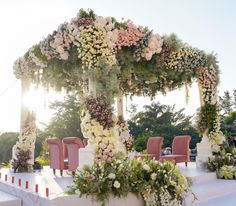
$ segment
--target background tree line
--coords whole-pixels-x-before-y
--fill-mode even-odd
[[[196,143],[200,141],[199,135],[194,127],[194,118],[191,116],[184,115],[184,109],[176,111],[175,106],[163,105],[157,102],[150,105],[146,105],[142,111],[138,112],[135,105],[132,105],[130,109],[130,117],[128,121],[130,132],[134,139],[134,146],[137,151],[141,151],[146,149],[146,143],[149,137],[154,136],[164,136],[164,143],[163,147],[170,147],[173,137],[176,135],[187,134],[192,136],[190,147],[195,149]],[[46,138],[51,137],[57,137],[61,138],[69,136],[76,136],[83,137],[80,128],[80,110],[79,103],[75,97],[69,95],[65,99],[65,101],[61,102],[57,101],[51,104],[49,107],[55,111],[49,124],[45,126],[44,130],[38,132],[36,143],[35,155],[36,157],[40,155],[44,157],[48,148],[45,142]],[[230,91],[225,91],[223,96],[220,97],[220,106],[222,117],[222,130],[226,136],[236,135],[236,89],[234,89],[231,95]],[[12,147],[15,143],[17,141],[18,133],[14,132],[8,132],[0,134],[0,162],[8,162],[11,158],[11,153]]]

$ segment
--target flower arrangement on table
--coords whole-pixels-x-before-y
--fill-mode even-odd
[[[91,167],[86,166],[82,170],[78,170],[75,177],[74,182],[69,191],[70,194],[80,194],[80,196],[90,196],[92,200],[100,202],[103,206],[108,201],[110,197],[123,197],[127,196],[129,192],[133,193],[139,197],[143,197],[144,200],[147,206],[161,206],[165,205],[172,206],[178,206],[182,205],[184,197],[190,190],[189,186],[190,182],[175,165],[170,162],[161,163],[155,160],[123,159],[117,159],[111,163],[103,162],[96,163]]]

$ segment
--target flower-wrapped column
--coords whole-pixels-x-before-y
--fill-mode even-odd
[[[19,172],[29,172],[33,170],[34,159],[34,155],[36,136],[36,131],[35,116],[33,112],[25,105],[25,96],[29,90],[30,86],[30,82],[26,79],[22,79],[21,82],[22,89],[21,94],[22,92],[21,99],[21,113],[20,132],[17,143],[14,146],[12,152],[12,162],[11,160],[13,170]]]
[[[201,143],[197,143],[197,154],[198,152],[197,161],[197,166],[202,168],[202,163],[206,162],[211,155],[212,157],[212,151],[218,149],[220,144],[224,141],[225,138],[220,130],[220,118],[217,97],[217,77],[216,70],[212,65],[208,67],[204,67],[199,70],[199,77],[198,81],[199,85],[200,99],[201,106],[200,111],[198,115],[198,129],[201,133],[203,137]]]

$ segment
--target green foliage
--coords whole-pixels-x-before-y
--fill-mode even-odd
[[[140,152],[146,149],[146,145],[149,137],[149,135],[145,134],[140,134],[139,137],[138,135],[136,139],[135,137],[134,143],[134,147],[137,152]]]
[[[191,126],[191,121],[192,117],[183,115],[183,109],[175,112],[174,106],[162,105],[159,103],[151,103],[153,104],[144,106],[144,111],[138,112],[137,114],[133,115],[132,119],[128,122],[129,126],[130,132],[135,139],[134,146],[135,144],[135,148],[139,151],[146,148],[146,144],[148,137],[155,136],[164,136],[164,147],[170,147],[172,143],[174,136],[179,135],[189,134],[192,138],[190,145],[191,149],[195,147],[196,143],[200,141],[199,137],[196,130]]]
[[[232,96],[231,96],[229,91],[225,91],[224,94],[224,96],[222,97],[220,97],[220,102],[221,110],[223,111],[223,115],[225,115],[232,111],[233,105],[234,104],[232,100]]]
[[[95,14],[93,10],[89,9],[86,11],[84,9],[80,9],[79,12],[79,17],[82,18],[90,18],[95,19]]]
[[[203,133],[207,131],[205,130],[212,131],[214,127],[214,123],[217,117],[218,113],[218,109],[216,104],[212,105],[212,104],[207,103],[200,108],[200,112],[198,112],[197,123],[197,128],[200,133]]]
[[[152,160],[137,160],[123,159],[121,160],[117,160],[111,163],[102,163],[98,164],[96,163],[91,167],[86,166],[82,170],[78,170],[74,178],[74,184],[70,189],[69,193],[72,194],[79,191],[80,196],[86,195],[87,196],[91,196],[93,200],[101,202],[102,205],[105,205],[111,195],[115,197],[125,197],[130,192],[143,197],[147,204],[148,205],[155,205],[160,206],[163,204],[161,199],[162,195],[166,195],[167,202],[170,203],[175,199],[177,201],[182,202],[185,192],[189,191],[189,184],[187,180],[176,166],[169,162],[162,163]],[[148,197],[153,194],[155,198],[151,200]]]
[[[5,132],[7,133],[2,133],[0,136],[0,163],[3,162],[9,162],[11,160],[12,156],[12,148],[15,144],[19,135],[18,133],[12,132]]]
[[[69,57],[66,61],[56,58],[52,58],[51,60],[47,62],[47,69],[44,70],[43,74],[37,75],[35,76],[34,81],[35,83],[40,84],[41,84],[46,87],[46,88],[51,87],[59,91],[63,88],[67,90],[68,91],[81,91],[82,73],[83,73],[82,69],[82,65],[80,59],[78,59],[78,54],[77,50],[75,46],[72,46],[70,51],[68,52],[70,53]]]
[[[80,125],[81,122],[80,117],[80,108],[79,103],[74,96],[70,95],[67,95],[64,102],[57,101],[51,104],[50,108],[54,110],[55,110],[55,112],[49,124],[45,129],[44,134],[46,133],[45,137],[46,136],[54,136],[60,138],[71,136],[77,136],[82,138],[83,136],[81,132]]]
[[[29,168],[30,164],[28,164],[28,160],[30,159],[31,153],[29,150],[25,151],[21,150],[16,153],[16,159],[13,159],[12,164],[12,166],[14,170],[14,172],[25,172],[29,171]]]
[[[236,172],[236,167],[230,166],[222,166],[216,173],[218,178],[221,179],[236,179],[236,174],[235,176]]]
[[[236,165],[236,149],[235,145],[229,145],[228,142],[225,142],[220,148],[218,152],[214,152],[212,157],[209,158],[206,166],[208,170],[213,171],[219,170],[222,167],[226,165],[227,166],[229,166]]]
[[[164,35],[163,40],[164,40],[164,44],[165,42],[171,50],[172,52],[176,52],[177,51],[182,47],[183,47],[184,43],[183,44],[182,40],[179,39],[176,34],[173,33],[169,35]]]
[[[120,68],[116,65],[112,66],[110,66],[102,62],[100,62],[99,66],[100,67],[95,70],[89,71],[89,78],[93,79],[96,85],[96,93],[105,96],[111,104],[112,103],[114,102],[114,97],[118,96],[119,92],[120,94],[119,88],[119,84],[117,76],[120,72]]]
[[[49,158],[43,158],[42,156],[38,156],[36,159],[37,162],[42,166],[46,166],[50,165],[50,161]]]
[[[220,99],[220,107],[222,115],[222,120],[221,129],[224,134],[225,135],[229,137],[231,136],[235,136],[236,134],[236,89],[234,89],[232,95],[229,91],[225,91],[223,96],[219,97]]]

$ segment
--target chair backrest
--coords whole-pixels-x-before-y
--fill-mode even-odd
[[[147,146],[147,153],[153,155],[155,155],[155,159],[158,160],[160,158],[162,145],[163,143],[163,137],[151,137],[148,139]]]
[[[64,169],[64,159],[63,148],[62,141],[60,139],[56,138],[51,138],[46,140],[49,145],[50,155],[50,167],[54,169]]]
[[[68,156],[68,169],[71,171],[75,171],[77,168],[79,164],[79,148],[83,148],[84,146],[83,142],[82,141],[79,137],[65,137],[64,139],[63,137],[63,142],[66,148],[67,148]]]
[[[187,135],[184,135],[180,136],[175,136],[172,143],[172,153],[178,155],[187,155],[188,157],[189,153],[189,145],[191,138],[191,136]]]

